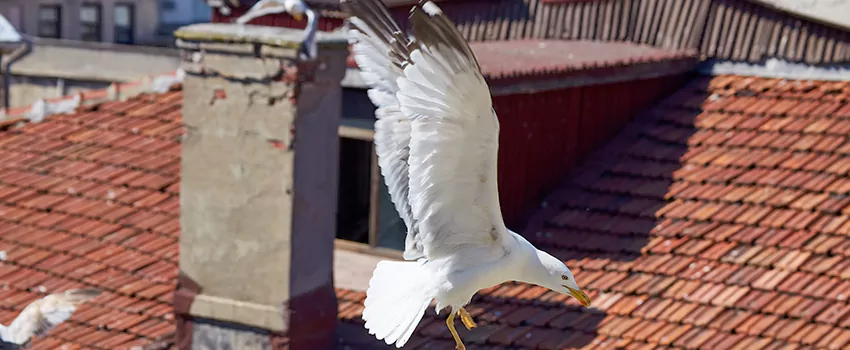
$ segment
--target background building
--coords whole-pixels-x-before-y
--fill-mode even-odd
[[[98,0],[94,1],[68,0],[7,0],[0,3],[0,12],[23,33],[28,35],[49,38],[105,42],[123,44],[162,45],[171,45],[173,40],[172,31],[181,25],[208,21],[210,17],[210,10],[203,0]]]

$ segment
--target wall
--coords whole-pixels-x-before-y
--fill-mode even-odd
[[[175,8],[172,10],[167,10],[164,8],[160,8],[160,21],[164,24],[186,24],[204,22],[208,22],[211,17],[211,12],[209,6],[202,0],[171,0],[174,4]],[[165,0],[155,0],[161,3]]]
[[[63,97],[83,91],[106,88],[112,83],[102,81],[68,80],[60,78],[24,76],[13,75],[10,88],[10,107],[13,108],[31,105],[39,99]]]
[[[102,41],[107,42],[114,42],[114,4],[119,3],[130,3],[135,5],[135,26],[136,42],[141,44],[152,42],[156,42],[157,38],[156,34],[159,23],[158,1],[152,0],[101,0],[97,1],[89,0],[5,0],[0,3],[0,13],[14,15],[16,7],[21,13],[18,29],[24,33],[33,36],[37,35],[38,7],[42,4],[59,4],[63,6],[62,13],[62,34],[64,39],[80,39],[79,7],[83,3],[98,3],[102,5]],[[9,20],[14,24],[18,20]]]
[[[108,87],[111,82],[128,82],[137,81],[146,77],[176,71],[180,63],[179,51],[174,49],[114,44],[37,38],[30,53],[12,66],[11,71],[14,77],[11,86],[10,107],[26,106],[39,99],[64,96],[83,89],[96,89]]]
[[[529,211],[540,206],[540,201],[578,164],[587,159],[588,155],[606,142],[620,130],[633,116],[674,91],[691,78],[690,73],[651,79],[579,87],[526,94],[495,96],[493,102],[500,121],[499,178],[499,189],[502,212],[509,227],[516,230],[521,228]],[[618,103],[610,103],[615,95]]]

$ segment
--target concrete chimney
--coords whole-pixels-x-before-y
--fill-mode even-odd
[[[182,147],[180,261],[181,274],[174,302],[178,326],[177,341],[179,349],[329,349],[334,347],[337,308],[332,276],[338,174],[338,125],[341,112],[341,85],[346,67],[347,44],[341,32],[318,34],[318,58],[312,62],[299,60],[298,49],[303,33],[296,29],[216,24],[187,25],[175,33],[184,58],[183,118],[187,131]]]

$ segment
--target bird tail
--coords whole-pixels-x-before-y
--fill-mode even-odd
[[[434,296],[427,287],[427,283],[430,279],[428,271],[422,267],[424,260],[414,262],[408,261],[379,261],[370,282],[362,316],[365,322],[366,329],[379,340],[383,340],[388,344],[395,344],[397,348],[401,348],[410,338]]]

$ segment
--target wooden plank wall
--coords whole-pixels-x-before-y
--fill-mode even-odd
[[[521,229],[527,214],[540,206],[540,200],[558,185],[574,167],[584,161],[589,154],[607,142],[627,124],[636,113],[651,106],[677,89],[693,77],[690,73],[658,78],[571,88],[526,94],[495,96],[493,102],[500,121],[499,178],[500,202],[506,222],[512,229]],[[616,96],[618,103],[610,103],[612,96]]]

